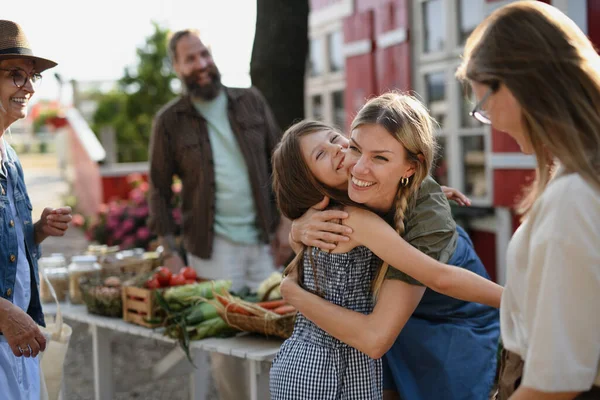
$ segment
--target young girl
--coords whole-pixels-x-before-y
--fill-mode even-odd
[[[523,223],[515,233],[508,248],[506,289],[501,306],[501,325],[504,348],[500,375],[498,399],[600,399],[600,393],[600,162],[600,57],[583,32],[568,18],[555,8],[539,2],[517,2],[496,10],[473,32],[466,45],[463,63],[458,72],[458,77],[469,82],[479,101],[472,114],[477,119],[511,135],[520,146],[523,153],[535,155],[537,162],[536,179],[532,190],[521,207],[526,216]]]
[[[399,393],[402,399],[484,399],[489,395],[495,374],[499,327],[497,310],[468,301],[476,301],[499,306],[471,296],[476,287],[455,281],[448,286],[442,270],[426,266],[422,259],[437,260],[461,267],[447,270],[466,277],[480,275],[479,289],[484,290],[487,274],[468,237],[453,221],[448,204],[439,186],[429,176],[435,149],[432,119],[421,103],[407,95],[388,93],[369,101],[359,112],[353,123],[350,147],[343,162],[350,172],[349,198],[378,212],[392,226],[373,228],[372,218],[353,220],[356,211],[351,209],[344,223],[354,231],[349,238],[365,245],[395,268],[383,265],[374,284],[374,292],[379,295],[373,313],[366,314],[344,309],[304,290],[288,278],[282,283],[282,295],[307,318],[336,338],[375,358],[386,355],[384,362],[384,385],[392,393]],[[308,244],[319,236],[315,231],[331,231],[330,224],[324,222],[328,217],[345,218],[344,212],[329,210],[326,217],[308,217],[308,222],[295,222],[292,235]],[[367,244],[363,242],[363,230],[376,239]],[[467,301],[461,301],[445,295],[450,295]],[[366,213],[360,209],[358,214],[362,216]],[[451,286],[457,292],[449,292]]]
[[[400,265],[424,283],[443,293],[498,306],[502,290],[499,286],[467,270],[441,264],[410,246],[383,220],[374,214],[362,209],[347,207],[351,216],[346,221],[355,225],[355,240],[347,243],[334,254],[311,249],[299,252],[304,260],[295,260],[296,264],[305,267],[300,281],[310,290],[319,293],[331,302],[347,309],[357,311],[362,315],[370,313],[373,308],[371,286],[380,260],[367,261],[371,256],[370,251],[358,244],[366,246],[393,265]],[[382,348],[387,345],[378,340],[362,343],[346,342],[350,347],[326,333],[299,313],[294,334],[284,344],[271,369],[271,396],[275,399],[314,398],[381,398],[381,370],[378,366]],[[329,196],[335,204],[351,204],[346,194],[347,175],[339,172],[344,164],[344,151],[349,141],[329,126],[316,122],[304,121],[287,130],[273,157],[274,189],[282,213],[289,218],[297,218],[324,196]],[[399,280],[388,286],[387,297],[392,291],[402,298],[409,296],[410,292],[424,290]],[[445,210],[446,202],[430,202],[421,206],[436,214]],[[431,123],[427,113],[421,105],[419,113],[426,123]],[[385,324],[371,326],[372,331],[385,332]],[[397,308],[395,304],[386,304],[387,312],[395,312]],[[402,100],[408,102],[412,98],[405,96]],[[309,260],[312,253],[315,266]],[[378,314],[384,308],[378,305]]]

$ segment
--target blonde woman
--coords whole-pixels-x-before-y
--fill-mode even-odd
[[[477,286],[483,289],[487,274],[466,233],[454,224],[447,201],[439,185],[429,176],[435,152],[432,120],[424,106],[413,97],[395,93],[387,93],[371,100],[360,110],[353,123],[349,148],[342,161],[338,155],[333,164],[339,170],[342,162],[351,180],[346,185],[349,199],[378,213],[389,225],[376,223],[372,218],[365,218],[363,210],[310,212],[294,222],[293,238],[309,246],[325,247],[308,239],[318,237],[319,231],[340,232],[340,224],[320,222],[332,218],[345,218],[341,230],[349,229],[353,232],[339,238],[341,246],[355,241],[364,245],[396,268],[390,268],[386,263],[379,269],[373,290],[378,299],[372,313],[363,313],[345,309],[304,290],[291,279],[284,280],[281,287],[282,295],[307,318],[330,335],[376,359],[383,357],[383,372],[385,396],[399,395],[402,399],[421,400],[434,399],[484,399],[489,395],[496,369],[496,354],[499,332],[498,311],[490,307],[449,297],[447,288],[436,284],[447,271],[430,265],[435,260],[459,267],[447,269],[477,274],[481,281],[468,287],[469,274],[461,274],[464,285],[456,284],[464,296],[455,293],[451,296],[473,300],[467,293],[476,293]],[[323,160],[324,167],[313,166],[313,174],[319,175],[328,164],[329,157]],[[325,151],[317,145],[309,156],[317,157]],[[489,287],[489,297],[493,297],[494,288]]]
[[[504,7],[491,14],[472,34],[465,47],[464,61],[458,71],[458,77],[469,82],[479,102],[471,114],[477,119],[511,135],[520,146],[523,153],[535,155],[537,160],[536,181],[522,204],[523,222],[512,238],[507,255],[507,281],[501,304],[501,332],[505,349],[502,359],[498,399],[596,399],[600,398],[600,219],[600,58],[591,43],[576,25],[557,9],[539,2],[517,2]]]

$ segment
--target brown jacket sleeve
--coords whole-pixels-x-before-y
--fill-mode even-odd
[[[174,153],[168,131],[165,129],[163,121],[159,114],[155,119],[153,123],[149,152],[149,181],[150,185],[149,194],[149,207],[150,211],[149,226],[152,231],[161,237],[175,232],[175,224],[172,215],[172,208],[171,204],[173,195],[171,186],[175,172],[175,168]]]

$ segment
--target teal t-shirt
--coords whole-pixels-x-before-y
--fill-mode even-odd
[[[259,243],[259,232],[256,225],[256,211],[247,166],[233,132],[228,118],[226,93],[222,91],[217,97],[210,101],[194,101],[195,108],[206,119],[208,133],[213,155],[215,178],[215,232],[237,243],[254,244]]]

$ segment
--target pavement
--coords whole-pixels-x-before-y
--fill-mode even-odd
[[[180,400],[189,399],[189,375],[153,380],[151,376],[151,367],[173,349],[172,345],[154,340],[123,334],[116,334],[112,345],[113,359],[113,376],[115,387],[115,400]],[[54,154],[27,154],[20,157],[24,171],[26,184],[33,207],[33,220],[38,220],[44,207],[58,207],[65,204],[64,199],[69,192],[69,184],[59,170],[57,158]],[[94,398],[92,351],[92,339],[87,325],[66,319],[64,320],[73,328],[73,332],[64,368],[66,391],[63,395],[63,400],[90,400]],[[71,227],[63,238],[50,237],[42,244],[43,254],[62,253],[69,260],[74,255],[81,254],[89,245],[81,229]],[[209,400],[219,399],[211,381]]]

